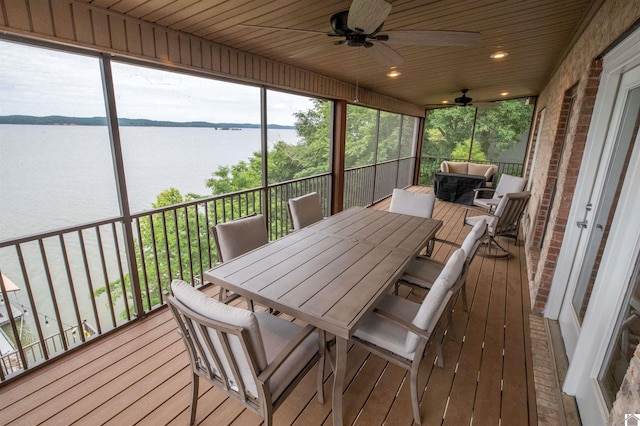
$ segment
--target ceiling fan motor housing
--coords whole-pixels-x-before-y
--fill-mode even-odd
[[[467,106],[472,100],[472,98],[466,96],[468,89],[462,89],[461,92],[462,92],[462,96],[454,99],[454,101],[458,104],[462,104],[463,106]]]
[[[330,20],[330,24],[334,32],[339,35],[344,36],[351,32],[347,25],[348,14],[348,10],[346,11],[339,12],[331,16]]]

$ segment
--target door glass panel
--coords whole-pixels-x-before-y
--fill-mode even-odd
[[[640,106],[640,87],[629,92],[609,169],[607,173],[601,199],[599,203],[597,212],[594,217],[594,222],[590,227],[591,231],[586,254],[572,301],[573,307],[580,322],[583,321],[590,298],[591,293],[604,251],[621,190],[631,154],[633,150],[638,130]]]
[[[637,346],[640,342],[640,257],[638,257],[632,279],[629,288],[629,293],[626,299],[627,301],[620,313],[615,333],[609,348],[607,360],[603,365],[603,369],[600,374],[599,381],[604,396],[610,409],[620,388],[631,359]]]

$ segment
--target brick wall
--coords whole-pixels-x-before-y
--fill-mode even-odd
[[[545,241],[544,260],[538,263],[538,272],[534,284],[532,299],[533,309],[539,312],[543,310],[548,298],[567,223],[583,155],[589,126],[591,120],[602,69],[602,61],[598,59],[592,61],[585,83],[579,108],[577,108],[578,91],[579,85],[575,84],[565,92],[557,122],[556,136],[551,151],[546,172],[547,177],[535,217],[527,241],[528,245],[538,247]],[[567,145],[571,139],[571,148]]]
[[[545,108],[545,119],[540,131],[540,138],[534,175],[530,176],[532,197],[525,217],[531,218],[525,225],[525,248],[528,257],[527,262],[533,270],[530,274],[530,296],[533,309],[538,312],[543,311],[546,305],[552,280],[556,270],[557,257],[562,243],[584,150],[603,63],[596,58],[640,18],[640,3],[636,0],[605,0],[552,76],[538,98],[536,114]],[[566,118],[566,94],[574,89],[574,102],[571,114]],[[556,192],[553,204],[548,204],[551,198],[549,191],[545,191],[551,179],[556,179]],[[561,153],[557,153],[559,136],[564,136],[564,148]]]

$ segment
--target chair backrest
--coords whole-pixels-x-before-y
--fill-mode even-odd
[[[493,164],[483,164],[469,163],[468,168],[468,174],[473,175],[477,175],[484,176],[487,182],[492,181],[494,174],[498,171],[498,166]]]
[[[223,263],[252,250],[268,243],[268,236],[265,221],[263,215],[256,215],[218,224],[211,228],[217,250],[218,260]]]
[[[434,329],[442,314],[444,312],[443,305],[447,303],[447,295],[456,283],[461,282],[466,259],[466,254],[463,249],[458,249],[451,255],[446,264],[424,299],[412,322],[417,327],[424,330],[429,331]],[[420,339],[416,334],[409,332],[406,339],[405,348],[407,352],[412,353],[417,349]]]
[[[485,218],[481,218],[473,227],[463,242],[461,246],[465,253],[467,258],[467,263],[470,264],[474,257],[485,235],[486,235],[488,226]]]
[[[399,189],[394,189],[392,194],[391,203],[389,209],[390,212],[398,213],[426,218],[431,218],[435,202],[435,195],[415,192]]]
[[[295,198],[289,199],[287,203],[287,211],[291,220],[294,230],[298,230],[317,222],[323,219],[323,213],[318,193],[314,192]]]
[[[441,163],[441,171],[445,173],[450,173],[467,174],[468,170],[468,162],[462,162],[448,161],[446,160]]]
[[[492,198],[502,198],[505,194],[510,193],[520,192],[524,190],[527,180],[526,178],[511,175],[507,174],[502,174]]]
[[[174,280],[171,284],[173,295],[168,297],[167,301],[177,322],[188,351],[193,372],[217,384],[230,395],[246,403],[249,395],[254,398],[259,398],[263,395],[258,389],[255,378],[267,366],[267,361],[258,321],[253,312],[221,303],[206,295],[182,280]]]
[[[520,223],[520,220],[530,198],[531,193],[527,191],[511,193],[505,194],[498,205],[494,214],[495,216],[489,225],[489,233],[493,236],[516,234]]]

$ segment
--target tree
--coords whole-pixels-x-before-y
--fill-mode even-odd
[[[141,288],[141,294],[144,308],[148,310],[160,303],[162,292],[168,290],[171,281],[177,277],[190,281],[202,272],[200,265],[209,266],[207,253],[191,243],[195,235],[208,232],[202,227],[207,223],[203,213],[196,208],[176,209],[175,214],[160,212],[141,218],[139,222],[139,232],[140,238],[135,245],[138,268],[137,272]],[[133,295],[130,272],[124,275],[124,284],[117,280],[109,283],[109,289],[112,300],[126,297],[129,311],[122,311],[119,317],[124,318],[133,314]],[[183,196],[176,188],[170,188],[159,193],[156,200],[152,205],[153,209],[177,205],[194,200],[194,196],[190,194]],[[100,287],[94,291],[96,298],[107,291],[107,287]]]
[[[456,145],[470,138],[473,130],[473,120],[475,112],[475,108],[463,107],[453,107],[434,110],[429,111],[425,119],[425,129],[423,147],[423,154],[440,158],[451,158],[451,154],[455,148]],[[466,159],[467,155],[462,158]]]
[[[508,150],[518,143],[522,134],[529,129],[533,106],[527,105],[524,99],[516,99],[497,102],[495,107],[485,110],[479,109],[475,124],[475,133],[473,128],[476,109],[468,107],[456,107],[433,110],[428,112],[425,122],[425,132],[423,153],[427,155],[442,158],[454,158],[467,159],[467,154],[462,157],[452,156],[456,146],[471,138],[473,132],[474,150],[477,143],[487,159],[497,158],[501,152]]]
[[[486,154],[487,158],[496,158],[503,152],[508,150],[518,143],[523,133],[528,131],[530,127],[533,110],[533,106],[526,104],[525,99],[515,99],[513,100],[498,102],[498,106],[485,111],[479,110],[476,122],[474,145],[477,143],[481,145],[482,151]]]

